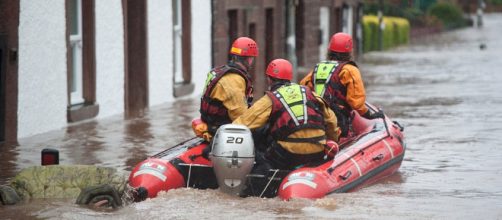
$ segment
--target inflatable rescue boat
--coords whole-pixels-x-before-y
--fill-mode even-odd
[[[265,196],[269,197],[278,196],[285,201],[294,198],[308,198],[312,199],[321,198],[331,193],[346,192],[365,186],[396,172],[402,163],[405,151],[405,145],[402,125],[388,118],[368,120],[353,111],[352,126],[352,134],[350,138],[342,139],[339,146],[340,151],[334,156],[326,156],[325,160],[315,164],[308,164],[294,170],[270,170],[268,175],[250,173],[254,164],[255,151],[251,132],[244,126],[228,124],[219,128],[213,140],[212,147],[207,149],[209,143],[200,138],[193,138],[170,148],[155,155],[136,165],[129,176],[129,185],[135,189],[137,201],[155,197],[159,192],[184,187],[191,187],[201,189],[219,189],[228,193],[243,196]],[[254,178],[264,178],[267,183],[264,188],[255,190],[251,193],[243,194],[244,189],[251,187]],[[368,105],[369,109],[376,110],[373,106]]]

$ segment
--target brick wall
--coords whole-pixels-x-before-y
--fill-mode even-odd
[[[237,37],[244,36],[248,36],[254,39],[258,43],[260,55],[256,61],[252,74],[254,74],[255,93],[255,97],[261,97],[267,87],[264,72],[269,61],[276,58],[287,58],[286,44],[287,38],[287,25],[286,14],[287,6],[286,1],[266,0],[214,0],[213,5],[213,65],[218,66],[226,63],[228,59],[228,51],[233,40]],[[324,6],[329,7],[330,13],[330,29],[328,34],[330,35],[341,30],[341,14],[339,9],[345,4],[356,5],[363,1],[339,0],[298,0],[296,7],[296,25],[297,49],[296,53],[299,64],[297,71],[300,77],[310,70],[319,60],[319,9]],[[303,34],[299,33],[299,28],[302,28]]]

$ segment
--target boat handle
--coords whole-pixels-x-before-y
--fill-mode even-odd
[[[400,125],[400,123],[396,121],[393,121],[394,125],[397,125],[398,126],[400,131],[403,132],[404,130],[404,126]]]
[[[380,154],[372,158],[374,162],[375,161],[378,161],[383,159],[384,157],[384,155],[382,154]]]
[[[340,178],[345,181],[346,180],[351,176],[352,172],[350,170],[348,171],[343,175],[339,175]]]

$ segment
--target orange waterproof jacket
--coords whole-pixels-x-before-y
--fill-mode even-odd
[[[246,81],[242,76],[237,73],[231,73],[231,72],[224,75],[217,83],[213,89],[210,95],[211,98],[216,99],[222,102],[227,109],[229,118],[233,121],[245,111],[248,107],[247,99],[246,94]]]
[[[346,100],[352,109],[357,111],[360,115],[364,115],[368,110],[365,104],[366,98],[364,85],[361,76],[359,69],[355,66],[350,64],[345,64],[339,72],[339,76],[341,84],[345,86],[347,92],[346,95]],[[307,86],[313,90],[314,90],[313,85],[311,81],[312,75],[312,71],[300,81],[300,84]]]

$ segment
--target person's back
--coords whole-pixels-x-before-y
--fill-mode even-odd
[[[365,104],[366,100],[364,85],[360,72],[355,62],[352,61],[351,54],[353,45],[351,36],[344,33],[337,33],[332,36],[328,50],[328,60],[318,63],[315,67],[305,78],[301,80],[300,84],[308,86],[314,90],[318,94],[327,101],[330,107],[335,113],[337,117],[342,136],[347,136],[350,125],[350,112],[354,110],[364,117],[370,119],[381,117],[381,113],[373,113],[369,111]]]
[[[272,167],[282,169],[292,169],[299,165],[322,160],[326,143],[326,139],[337,140],[336,129],[336,118],[323,99],[306,87],[299,85],[290,83],[292,76],[292,66],[288,61],[281,59],[276,59],[269,64],[266,72],[270,90],[242,115],[234,121],[234,124],[242,124],[247,126],[252,130],[268,125],[268,140],[265,147],[261,146],[256,147],[259,149],[264,149],[264,158],[269,162]]]
[[[271,137],[275,140],[272,144],[267,153],[269,158],[274,158],[276,165],[284,169],[291,169],[300,165],[322,160],[326,143],[326,124],[324,115],[324,111],[329,108],[307,87],[295,84],[286,84],[272,92],[266,92],[272,103],[271,116],[269,119],[270,131]],[[331,139],[337,139],[332,134]],[[335,118],[333,114],[331,121]]]
[[[248,101],[251,101],[252,97],[252,85],[251,80],[244,71],[229,65],[224,65],[211,70],[208,74],[208,78],[206,81],[206,86],[201,101],[200,114],[201,112],[201,119],[208,124],[208,130],[213,136],[219,126],[230,123],[248,108]]]
[[[282,59],[276,59],[269,64],[266,71],[267,79],[270,90],[232,123],[246,126],[254,132],[266,130],[264,137],[255,138],[256,162],[251,173],[256,175],[265,176],[265,178],[250,178],[244,194],[249,195],[271,197],[275,196],[276,189],[269,187],[269,178],[273,178],[272,169],[276,174],[279,170],[292,170],[304,165],[316,163],[323,161],[325,154],[324,152],[327,140],[337,140],[337,122],[334,114],[321,97],[314,93],[307,87],[291,83],[292,75],[292,66],[289,61]]]
[[[255,41],[246,37],[240,37],[234,41],[230,50],[231,58],[228,64],[214,68],[208,74],[203,94],[201,98],[201,104],[200,111],[202,121],[206,123],[208,127],[202,126],[193,129],[198,133],[204,133],[206,128],[209,135],[203,136],[207,139],[210,139],[221,125],[230,123],[247,109],[252,100],[253,91],[251,78],[248,73],[249,68],[251,67],[255,57],[258,56],[258,49]]]

